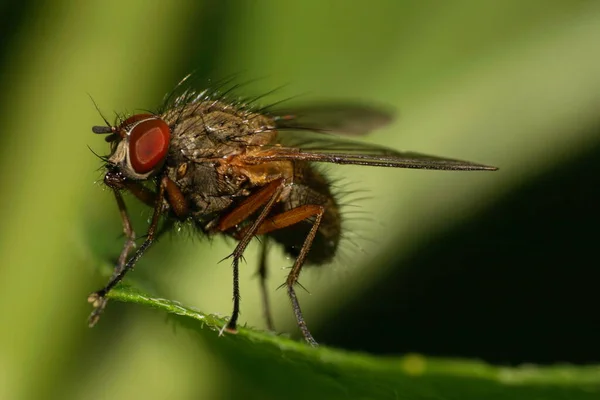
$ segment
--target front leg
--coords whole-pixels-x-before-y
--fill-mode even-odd
[[[88,301],[95,307],[89,318],[89,325],[94,326],[99,319],[107,303],[106,295],[122,280],[128,271],[132,269],[138,260],[154,241],[164,202],[166,189],[169,181],[169,177],[165,176],[159,181],[158,193],[155,198],[154,210],[151,222],[144,242],[126,264],[125,261],[130,251],[134,246],[133,239],[129,238],[125,245],[117,266],[109,281],[105,287],[93,293],[88,297]],[[129,219],[126,212],[122,198],[120,195],[116,195],[122,217],[125,214],[124,225],[124,230],[133,233]],[[119,190],[113,186],[116,194]],[[123,263],[121,266],[121,259]]]
[[[118,189],[112,189],[118,206],[122,221],[123,229],[126,239],[121,253],[112,275],[111,279],[113,279],[121,273],[125,267],[126,262],[130,252],[135,246],[135,234],[122,195]],[[89,326],[92,327],[98,322],[101,314],[106,306],[107,301],[106,298],[98,299],[89,298],[88,301],[93,302],[95,308],[88,320]]]

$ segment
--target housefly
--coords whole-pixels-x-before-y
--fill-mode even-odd
[[[235,332],[240,310],[239,262],[252,238],[262,237],[262,252],[258,270],[267,326],[273,328],[266,288],[267,267],[265,254],[268,241],[277,242],[295,260],[284,284],[300,331],[309,345],[317,345],[304,320],[295,290],[303,266],[325,264],[334,259],[342,233],[340,207],[327,178],[315,167],[315,163],[327,163],[385,167],[461,171],[494,171],[495,167],[464,161],[395,150],[342,137],[334,134],[361,135],[392,121],[392,113],[379,107],[347,102],[300,106],[291,110],[255,107],[252,101],[229,102],[225,95],[207,91],[182,90],[183,80],[158,111],[119,116],[113,125],[104,119],[106,126],[93,126],[92,131],[97,134],[105,134],[111,153],[103,158],[106,170],[103,182],[112,190],[120,212],[126,240],[112,276],[106,285],[87,298],[94,308],[89,320],[90,327],[96,324],[107,303],[107,294],[121,281],[158,237],[177,221],[187,221],[206,235],[224,234],[237,240],[237,245],[230,256],[233,268],[233,311],[223,331]],[[154,210],[144,241],[134,252],[135,235],[121,192],[128,192]]]

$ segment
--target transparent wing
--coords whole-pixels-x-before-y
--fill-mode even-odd
[[[248,162],[258,162],[292,160],[297,160],[315,162],[401,168],[427,169],[434,170],[483,170],[492,171],[498,169],[492,166],[466,161],[411,152],[401,152],[381,146],[358,142],[324,134],[312,134],[310,138],[305,138],[301,135],[288,137],[281,135],[279,145],[261,147],[256,151],[250,151],[245,158]]]
[[[325,132],[329,132],[354,136],[363,135],[388,124],[394,120],[394,114],[390,108],[358,102],[321,102],[308,105],[301,105],[288,109],[281,109],[270,112],[276,124],[277,129],[282,132],[287,130]]]
[[[377,155],[390,155],[397,154],[397,151],[379,145],[362,142],[350,139],[334,134],[326,132],[304,131],[295,131],[291,130],[282,132],[278,135],[277,140],[279,146],[302,149],[304,151],[327,152],[359,153]]]

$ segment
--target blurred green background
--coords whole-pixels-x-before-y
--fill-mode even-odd
[[[225,358],[192,335],[165,321],[164,315],[133,306],[111,303],[96,329],[87,329],[87,294],[104,284],[106,267],[121,251],[120,220],[111,194],[98,183],[102,176],[99,161],[86,146],[103,155],[109,148],[89,127],[103,123],[88,97],[89,93],[105,113],[153,109],[182,76],[196,70],[200,86],[237,73],[241,82],[261,77],[240,94],[259,94],[287,84],[271,101],[298,94],[318,98],[354,98],[388,104],[399,110],[399,121],[365,138],[373,143],[500,166],[498,173],[456,173],[348,167],[331,168],[331,175],[346,177],[347,190],[367,190],[348,198],[348,233],[336,264],[304,273],[302,282],[311,292],[300,294],[305,315],[318,340],[335,346],[387,354],[412,352],[480,358],[499,363],[599,362],[600,353],[593,349],[593,325],[599,321],[591,294],[598,277],[594,250],[596,243],[598,160],[600,153],[600,2],[591,1],[541,0],[486,2],[474,0],[436,1],[144,1],[50,2],[3,2],[0,53],[0,164],[4,172],[0,208],[0,253],[4,257],[0,273],[0,395],[1,399],[241,398],[262,390],[234,383]],[[232,241],[207,241],[176,233],[147,253],[131,276],[152,292],[211,313],[229,315],[231,307],[231,272],[228,263],[216,263],[233,249]],[[255,273],[256,248],[252,246],[242,269],[242,323],[263,328]],[[298,336],[284,291],[275,291],[291,262],[275,250],[271,256],[271,283],[277,329]],[[145,230],[149,211],[130,202],[139,235]]]

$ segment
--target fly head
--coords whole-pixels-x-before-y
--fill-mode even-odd
[[[111,153],[107,160],[107,178],[109,182],[115,181],[114,177],[120,176],[135,180],[144,180],[155,174],[163,166],[168,153],[171,130],[167,123],[157,116],[152,114],[136,114],[125,119],[116,126],[93,126],[92,131],[97,134],[108,134],[105,140],[111,144]]]

